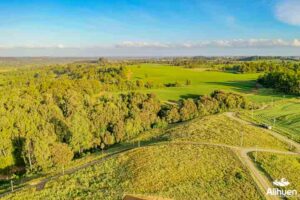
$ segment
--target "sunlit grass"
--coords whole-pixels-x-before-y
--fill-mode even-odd
[[[300,101],[298,100],[287,100],[289,101],[284,101],[274,102],[274,104],[270,104],[266,109],[254,111],[253,115],[254,119],[255,120],[259,123],[264,123],[273,126],[273,130],[274,129],[280,133],[281,133],[298,142],[300,142]],[[251,120],[252,116],[252,113],[251,111],[249,112],[245,112],[245,113]]]
[[[3,199],[13,198],[16,199],[43,199],[48,197],[66,199],[110,199],[112,200],[121,199],[125,193],[155,196],[177,199],[196,199],[200,198],[207,199],[243,199],[248,200],[262,199],[253,181],[245,168],[231,150],[225,148],[204,146],[182,145],[163,145],[159,146],[147,147],[140,148],[108,161],[103,164],[95,165],[68,176],[65,176],[56,181],[49,182],[44,190],[40,191],[28,190],[9,196]]]
[[[211,143],[224,144],[235,146],[250,147],[272,148],[275,149],[287,150],[289,149],[288,145],[280,141],[265,131],[261,128],[250,126],[229,118],[224,114],[219,115],[215,115],[193,120],[183,125],[178,126],[168,130],[166,135],[170,140],[181,141],[209,142]]]
[[[272,90],[261,89],[257,90],[255,88],[257,78],[261,74],[241,74],[217,71],[209,71],[202,69],[190,69],[181,67],[157,64],[141,64],[128,67],[132,73],[132,80],[142,80],[144,83],[148,81],[161,86],[168,83],[180,82],[181,86],[179,87],[161,87],[157,88],[140,90],[140,92],[151,93],[151,92],[157,94],[159,98],[164,101],[175,100],[182,98],[194,97],[200,95],[210,94],[213,90],[223,90],[229,92],[236,92],[246,94],[251,99],[257,102],[269,102],[273,100],[279,100],[285,97],[281,94],[276,93]],[[187,80],[191,80],[191,85],[185,85]]]
[[[300,191],[300,178],[299,174],[300,168],[300,156],[295,155],[285,155],[272,153],[260,152],[257,155],[257,163],[270,179],[272,181],[277,180],[275,179],[279,180],[283,178],[287,179],[290,183],[290,185],[283,189],[288,190],[295,190]],[[292,198],[292,197],[288,199],[299,199],[296,197]],[[252,156],[253,158],[253,154],[252,152]]]

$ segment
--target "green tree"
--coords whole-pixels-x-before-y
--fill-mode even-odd
[[[64,168],[70,163],[74,156],[72,151],[68,146],[67,144],[59,143],[54,143],[51,147],[51,158],[54,166],[61,167],[62,167],[63,172],[64,174]]]

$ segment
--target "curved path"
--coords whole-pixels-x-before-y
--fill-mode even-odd
[[[262,195],[264,195],[267,200],[278,200],[282,199],[276,196],[267,196],[266,193],[268,189],[269,188],[273,188],[272,184],[263,173],[259,171],[251,159],[248,155],[249,153],[257,151],[258,152],[265,152],[281,154],[288,155],[300,155],[300,154],[296,152],[282,151],[271,149],[260,148],[248,147],[240,147],[223,144],[210,143],[196,142],[172,142],[172,144],[186,144],[205,145],[223,147],[225,147],[230,149],[237,153],[238,156],[240,160],[248,169],[252,177],[261,191]]]
[[[253,161],[248,155],[251,152],[256,152],[254,151],[261,152],[266,152],[279,154],[292,155],[300,155],[300,154],[293,152],[289,152],[281,151],[270,149],[242,148],[241,147],[239,152],[238,150],[239,157],[240,155],[241,160],[248,168],[253,178],[259,187],[261,191],[265,196],[266,199],[270,199],[271,200],[276,199],[280,199],[279,197],[273,196],[267,196],[266,193],[268,189],[269,188],[273,188],[272,184],[264,174],[258,170],[258,169]]]
[[[280,199],[279,197],[273,196],[268,196],[267,197],[266,192],[268,188],[273,188],[272,183],[268,180],[266,176],[261,173],[257,168],[251,159],[248,155],[248,153],[257,151],[260,152],[266,152],[283,154],[290,155],[300,155],[300,144],[276,132],[270,130],[264,129],[265,131],[279,140],[294,147],[295,148],[294,152],[283,152],[271,149],[266,149],[246,148],[242,148],[239,152],[240,156],[250,171],[252,176],[265,195],[266,199]],[[225,114],[232,119],[237,121],[246,125],[252,126],[259,127],[258,125],[252,122],[246,121],[242,119],[237,117],[234,112],[229,112]]]
[[[248,153],[256,151],[259,152],[266,152],[283,154],[288,155],[300,155],[300,147],[299,143],[297,143],[277,133],[272,131],[267,131],[272,135],[282,141],[291,144],[296,148],[296,152],[282,151],[272,149],[256,148],[251,147],[247,148],[247,147],[244,148],[230,145],[222,144],[211,143],[199,142],[159,142],[151,144],[143,145],[141,146],[144,147],[158,145],[174,144],[183,145],[207,145],[212,146],[223,147],[228,148],[236,152],[241,161],[248,169],[252,177],[257,184],[260,190],[267,200],[277,200],[281,198],[274,196],[266,196],[266,192],[268,188],[272,187],[272,185],[268,179],[257,169],[255,165],[251,159],[248,155]],[[12,191],[15,192],[22,190],[26,188],[31,188],[36,187],[37,190],[42,190],[47,183],[52,180],[55,180],[62,176],[74,173],[82,169],[89,167],[93,165],[102,163],[109,159],[118,155],[129,151],[135,149],[140,148],[136,146],[136,147],[127,148],[110,154],[105,156],[101,158],[87,163],[75,168],[70,169],[65,171],[65,174],[61,173],[45,178],[40,181],[36,183],[31,184],[27,184]],[[234,113],[226,113],[227,116],[233,119],[248,125],[258,126],[250,122],[245,121],[235,116]],[[0,195],[0,198],[12,193],[11,191],[9,191]]]
[[[292,140],[274,131],[263,128],[264,130],[279,140],[280,140],[295,147],[295,151],[298,153],[300,153],[300,145],[299,143]],[[237,117],[234,112],[229,112],[225,114],[232,119],[233,119],[240,122],[241,123],[252,126],[259,127],[258,125],[252,122],[246,121],[242,119]]]
[[[12,192],[13,191],[8,191],[4,193],[0,194],[0,198],[1,198],[9,194],[14,193],[20,191],[24,189],[32,188],[36,187],[37,191],[43,189],[47,182],[52,181],[50,180],[55,180],[62,176],[71,174],[96,164],[100,164],[111,158],[116,156],[122,153],[124,153],[130,150],[134,149],[134,147],[132,148],[127,148],[110,154],[95,160],[89,162],[82,165],[81,166],[66,170],[65,173],[59,173],[55,175],[45,178],[40,181],[36,183],[28,183],[25,185],[17,188]]]

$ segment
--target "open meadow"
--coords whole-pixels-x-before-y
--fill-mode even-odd
[[[256,148],[262,151],[279,151],[287,153],[296,149],[285,140],[279,140],[262,127],[253,125],[236,117],[235,112],[245,113],[248,118],[252,113],[251,106],[255,105],[254,118],[269,125],[276,117],[275,130],[281,133],[290,133],[293,139],[297,139],[299,117],[299,102],[293,96],[283,95],[272,89],[256,85],[260,73],[241,73],[234,71],[211,70],[213,68],[191,68],[162,64],[137,64],[120,67],[118,63],[108,66],[93,62],[30,68],[7,68],[0,72],[0,87],[2,107],[0,125],[6,128],[1,132],[4,142],[0,148],[3,155],[0,158],[3,177],[0,187],[1,194],[11,190],[11,183],[5,176],[14,181],[16,193],[7,193],[2,199],[89,199],[93,198],[114,200],[121,199],[125,194],[174,199],[245,199],[263,199],[264,186],[257,182],[257,169],[249,167],[250,158],[246,154]],[[27,139],[27,143],[9,143],[16,133]],[[23,165],[26,172],[11,173],[14,165]],[[24,152],[23,154],[14,154],[15,147]],[[295,176],[293,169],[290,176]],[[67,171],[62,175],[62,169]]]
[[[236,92],[246,94],[251,99],[257,102],[270,102],[273,100],[279,100],[283,98],[283,95],[275,92],[269,89],[256,89],[256,80],[260,74],[258,73],[243,74],[230,72],[214,71],[209,71],[209,69],[197,68],[193,69],[176,66],[157,64],[141,64],[128,67],[132,74],[131,75],[132,79],[136,80],[140,80],[144,82],[150,82],[156,85],[161,86],[172,83],[178,83],[178,86],[174,87],[164,87],[149,89],[144,89],[140,91],[146,93],[156,93],[163,101],[175,100],[175,101],[181,98],[193,98],[202,95],[209,94],[216,89],[231,92]],[[191,83],[186,84],[188,80]]]
[[[31,189],[7,196],[4,199],[66,199],[102,199],[113,200],[122,199],[123,194],[137,194],[147,196],[152,196],[176,199],[197,199],[200,197],[204,199],[239,199],[250,200],[263,199],[246,169],[232,151],[226,148],[197,145],[158,145],[160,146],[143,147],[129,152],[107,161],[102,164],[98,164],[77,172],[71,175],[67,175],[56,181],[50,181],[42,191],[33,191],[36,189]]]
[[[259,167],[267,176],[271,181],[279,180],[283,178],[284,178],[290,182],[290,186],[289,184],[285,189],[294,190],[300,191],[300,178],[299,174],[300,168],[300,156],[298,155],[284,155],[280,154],[263,152],[259,152],[257,155],[257,164]],[[287,199],[298,199],[300,198],[294,197],[290,197]],[[254,153],[251,153],[252,158],[254,158]]]
[[[272,128],[280,133],[281,133],[298,142],[300,142],[300,101],[298,100],[290,100],[286,101],[279,101],[272,104],[272,102],[270,105],[264,109],[258,110],[253,113],[254,120],[258,122],[259,123],[264,123],[272,126]],[[252,113],[250,110],[249,112],[245,112],[248,117],[252,118]]]
[[[297,190],[299,195],[290,199],[300,198],[300,0],[214,0],[72,0],[0,1],[0,200],[290,200],[288,194],[283,194],[287,181],[291,183],[287,188]],[[269,195],[268,190],[274,187],[275,192]]]
[[[224,114],[209,116],[202,118],[196,119],[186,123],[167,130],[164,136],[170,140],[175,141],[182,141],[205,142],[219,144],[224,144],[234,146],[251,147],[270,148],[282,150],[288,150],[289,146],[286,144],[275,138],[261,128],[249,126],[230,118]]]

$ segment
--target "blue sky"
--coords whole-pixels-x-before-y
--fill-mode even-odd
[[[46,1],[4,0],[0,2],[0,56],[145,56],[188,55],[300,55],[300,0],[164,0],[59,0]]]

